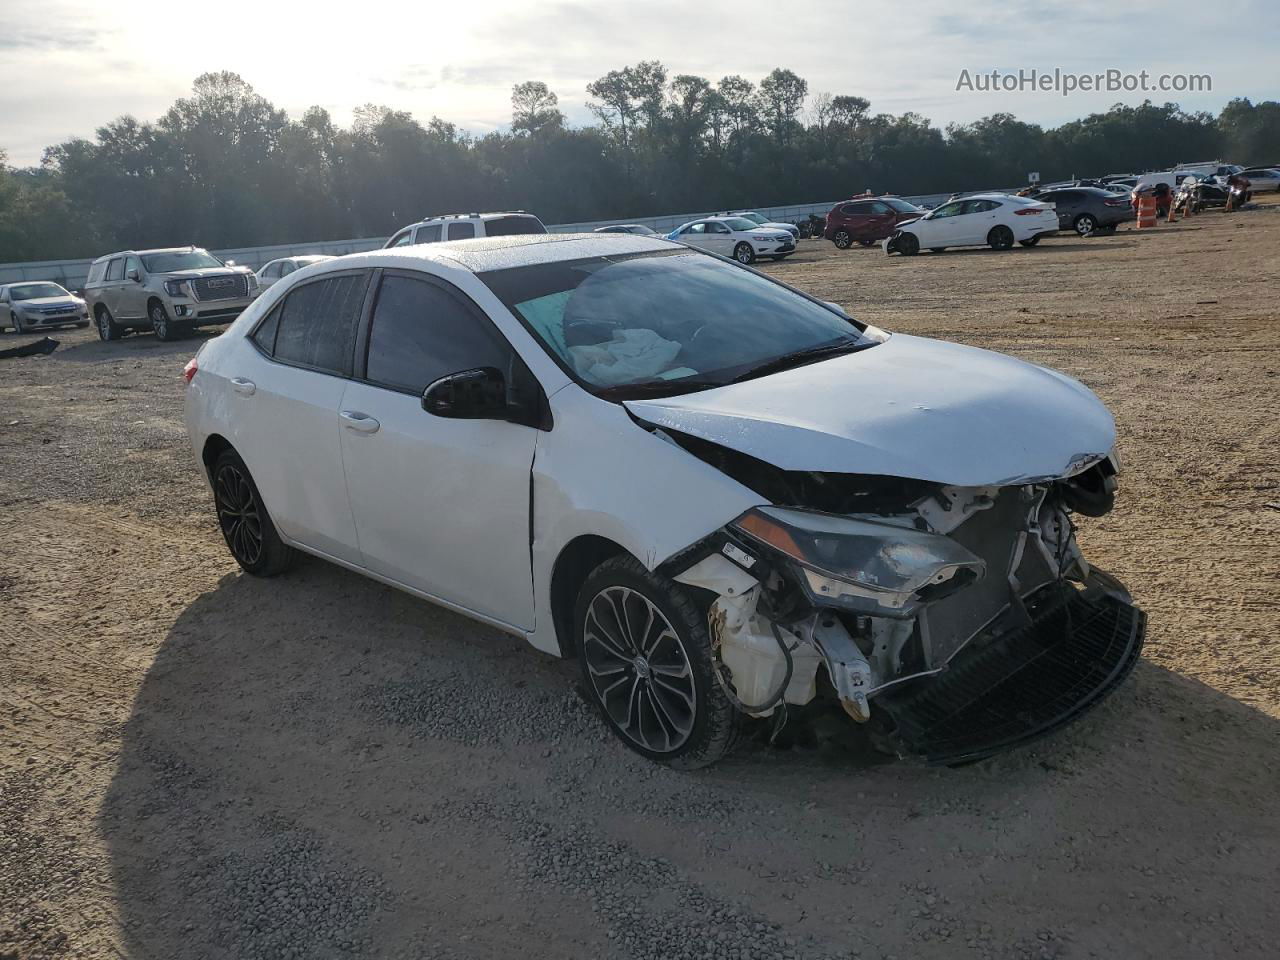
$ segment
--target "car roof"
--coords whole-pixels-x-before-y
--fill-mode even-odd
[[[337,270],[366,266],[388,266],[388,261],[427,262],[477,273],[494,270],[604,256],[664,251],[688,251],[687,247],[659,237],[622,233],[592,233],[530,234],[470,239],[383,249],[339,257],[325,263],[331,268]]]
[[[175,253],[195,251],[202,251],[207,252],[206,248],[189,245],[166,248],[155,248],[139,250],[130,249],[113,252],[97,258],[92,262],[96,263],[100,261],[128,255],[138,256],[161,253]]]
[[[524,210],[515,210],[513,211],[497,211],[433,215],[408,225],[402,229],[414,228],[427,224],[445,221],[486,221],[506,217],[525,217],[533,219],[538,219],[536,215]]]

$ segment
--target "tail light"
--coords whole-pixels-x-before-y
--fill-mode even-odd
[[[1048,212],[1048,208],[1041,206],[1039,207],[1020,207],[1014,210],[1016,215],[1030,215]]]
[[[186,384],[190,384],[198,370],[197,357],[192,357],[183,368],[182,374]]]
[[[1114,207],[1126,207],[1131,205],[1129,200],[1126,198],[1119,198],[1115,199],[1104,199],[1104,205]]]

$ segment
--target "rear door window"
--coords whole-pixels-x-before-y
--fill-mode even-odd
[[[366,378],[376,384],[419,395],[430,384],[441,377],[479,367],[494,367],[505,371],[512,350],[498,332],[457,294],[436,283],[398,275],[387,275],[381,280],[369,335]]]
[[[283,304],[275,339],[274,356],[278,360],[342,376],[350,376],[355,333],[368,281],[367,273],[360,273],[332,277],[304,284],[290,291]]]
[[[866,215],[868,211],[865,203],[846,204],[842,209],[841,213],[846,216],[861,216]]]
[[[448,224],[448,231],[447,236],[448,240],[454,240],[472,238],[476,236],[476,231],[475,224],[471,222],[453,222]]]

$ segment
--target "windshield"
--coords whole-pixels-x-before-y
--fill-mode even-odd
[[[750,231],[756,229],[758,224],[743,217],[736,216],[724,218],[720,221],[726,225],[732,230],[737,231]]]
[[[758,225],[768,222],[765,217],[757,213],[744,213],[736,216],[740,219],[746,219]]]
[[[9,297],[13,302],[46,298],[71,296],[66,290],[53,282],[22,284],[9,287]]]
[[[190,250],[186,251],[157,253],[142,255],[141,259],[148,273],[165,273],[204,268],[221,267],[225,265],[221,260],[204,250]]]
[[[480,279],[500,298],[568,374],[589,390],[617,399],[653,395],[654,390],[677,393],[726,384],[779,357],[821,346],[863,343],[861,324],[766,277],[698,252],[658,252],[627,257],[599,257],[479,273]]]
[[[909,202],[896,198],[884,198],[882,201],[888,205],[897,212],[923,214],[925,211],[921,208]]]

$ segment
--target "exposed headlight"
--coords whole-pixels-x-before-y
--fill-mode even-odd
[[[803,584],[815,604],[842,607],[858,613],[904,618],[912,616],[920,605],[945,597],[984,576],[986,563],[951,538],[889,523],[771,506],[752,509],[734,521],[731,527],[784,555],[796,564]]]
[[[164,283],[164,288],[167,294],[171,296],[186,296],[186,281],[182,280],[166,280]]]
[[[251,291],[255,289],[259,286],[259,279],[255,273],[251,272],[246,274],[247,284],[247,289]]]
[[[751,239],[756,242],[763,243],[774,241],[776,238],[769,236],[757,236],[753,235]]]

